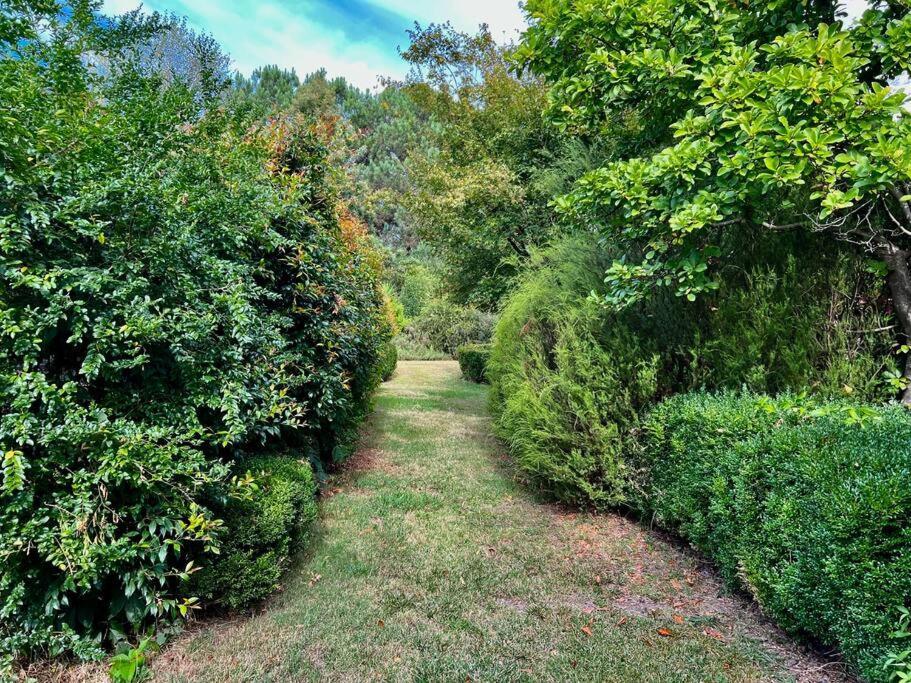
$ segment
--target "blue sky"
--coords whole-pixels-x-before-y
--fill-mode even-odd
[[[287,68],[294,67],[300,75],[322,67],[327,68],[331,75],[343,75],[362,88],[375,86],[378,75],[402,77],[406,70],[397,53],[397,48],[406,46],[406,31],[416,20],[423,24],[450,20],[458,28],[473,32],[481,22],[489,23],[496,37],[515,37],[525,24],[517,0],[143,0],[145,9],[186,15],[194,28],[211,33],[233,57],[235,68],[247,74],[258,65],[274,63]],[[104,0],[104,11],[114,14],[134,9],[140,4],[138,0]]]

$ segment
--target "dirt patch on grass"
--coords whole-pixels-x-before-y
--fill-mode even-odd
[[[592,591],[591,595],[573,595],[562,599],[562,604],[587,614],[600,609],[613,609],[629,618],[646,618],[666,621],[670,625],[699,625],[706,635],[721,641],[744,639],[755,643],[784,663],[798,683],[845,683],[855,680],[842,665],[796,643],[762,615],[757,605],[746,596],[732,593],[709,564],[695,553],[661,534],[646,529],[634,521],[615,514],[592,515],[555,510],[553,516],[551,536],[568,571],[587,573],[591,578]]]
[[[109,679],[107,672],[107,667],[101,664],[87,664],[68,666],[60,664],[35,664],[20,673],[20,680],[25,681],[29,679],[39,681],[39,683],[108,683]]]

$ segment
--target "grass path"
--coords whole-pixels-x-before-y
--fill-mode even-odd
[[[461,380],[455,363],[401,363],[396,378],[383,387],[359,454],[322,504],[323,518],[315,546],[291,574],[283,591],[253,616],[199,625],[157,657],[153,679],[166,682],[411,681],[650,681],[842,681],[822,662],[790,645],[745,602],[725,595],[711,572],[688,553],[618,516],[574,513],[536,501],[510,468],[491,435],[486,409],[486,389]]]

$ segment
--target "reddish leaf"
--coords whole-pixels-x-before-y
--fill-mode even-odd
[[[666,628],[660,628],[656,630],[658,634],[663,637],[670,637],[673,635],[672,631]]]

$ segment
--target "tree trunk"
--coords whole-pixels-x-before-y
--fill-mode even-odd
[[[882,255],[889,270],[887,281],[891,292],[895,314],[907,339],[907,343],[911,346],[911,271],[908,264],[909,253],[890,244],[884,249]],[[911,405],[911,352],[907,356],[903,376],[908,384],[902,395],[902,404]]]

